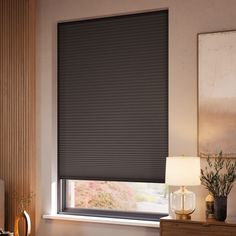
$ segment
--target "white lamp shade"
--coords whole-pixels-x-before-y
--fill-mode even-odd
[[[187,157],[184,156],[180,157],[167,157],[166,162],[166,176],[165,180],[167,185],[178,186],[192,186],[199,185],[201,184],[200,179],[200,158],[198,157]]]

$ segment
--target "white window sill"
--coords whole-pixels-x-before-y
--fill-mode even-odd
[[[51,215],[43,215],[43,219],[54,220],[76,221],[82,222],[99,223],[110,224],[123,225],[134,226],[149,227],[158,228],[160,227],[160,223],[156,221],[148,221],[140,220],[124,219],[108,218],[100,217],[82,216],[68,215],[55,214]]]

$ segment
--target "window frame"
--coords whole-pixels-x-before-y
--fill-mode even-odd
[[[156,213],[136,212],[131,212],[127,211],[127,212],[123,211],[107,210],[90,209],[74,208],[67,208],[66,205],[66,191],[67,193],[66,184],[66,179],[59,179],[58,182],[58,188],[59,192],[58,197],[58,214],[67,215],[74,215],[87,216],[111,218],[122,219],[142,220],[149,221],[158,221],[163,217],[168,216],[168,213]]]
[[[82,216],[97,217],[106,218],[121,219],[147,221],[155,222],[159,222],[160,218],[170,215],[167,213],[156,213],[136,212],[131,212],[108,210],[89,209],[75,208],[67,208],[66,205],[66,180],[68,179],[61,179],[58,177],[59,175],[58,171],[59,173],[58,164],[57,162],[57,210],[57,214],[64,215],[73,215]],[[121,14],[106,16],[105,17],[121,16],[125,15],[134,14],[144,13],[166,10],[170,10],[167,8],[163,8],[161,9],[157,9],[145,11],[132,12],[132,13],[125,14]],[[96,17],[94,18],[88,18],[91,19],[98,19],[101,17]],[[57,62],[57,68],[58,66],[58,60]],[[57,112],[59,108],[57,106]],[[57,157],[57,161],[58,162],[58,155]],[[169,85],[169,80],[168,83]],[[82,179],[77,179],[80,180]]]

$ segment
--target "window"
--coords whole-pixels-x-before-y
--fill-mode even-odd
[[[141,219],[151,219],[155,220],[167,212],[167,199],[166,188],[164,184],[165,166],[165,158],[168,154],[168,11],[162,11],[63,23],[58,23],[58,176],[61,194],[59,213],[65,213]]]
[[[67,187],[66,196],[66,208],[69,209],[77,208],[78,209],[91,209],[110,210],[119,211],[142,212],[149,213],[147,212],[166,214],[168,211],[168,199],[167,188],[165,184],[135,182],[98,181],[75,180],[67,180],[66,183]]]

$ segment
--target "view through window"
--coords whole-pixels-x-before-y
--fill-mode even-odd
[[[88,209],[111,210],[135,212],[152,213],[163,214],[168,213],[168,199],[167,186],[164,184],[150,183],[128,182],[102,181],[73,180],[66,180],[67,187],[66,200],[66,208]]]

